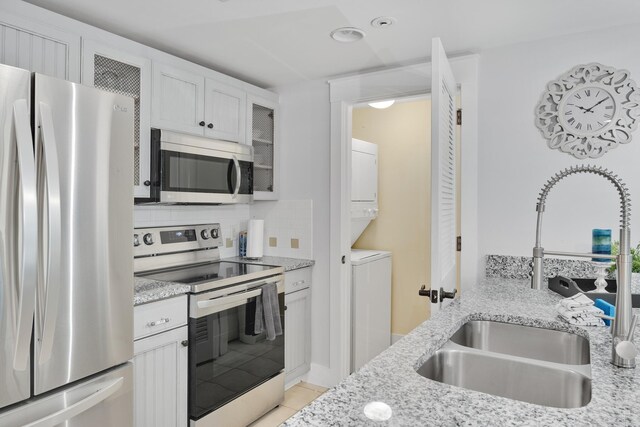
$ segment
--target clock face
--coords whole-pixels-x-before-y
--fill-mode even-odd
[[[610,124],[616,112],[616,104],[610,93],[603,88],[595,87],[582,87],[569,96],[564,104],[564,109],[560,112],[567,125],[568,129],[579,135],[586,135],[599,132]]]

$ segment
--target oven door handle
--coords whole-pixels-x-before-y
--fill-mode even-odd
[[[199,309],[209,309],[223,306],[232,305],[237,302],[244,301],[249,299],[260,295],[263,289],[259,288],[251,291],[239,294],[231,295],[224,297],[207,300],[200,301],[196,302]]]

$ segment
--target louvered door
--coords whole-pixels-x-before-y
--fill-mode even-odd
[[[432,40],[432,72],[431,157],[431,289],[452,292],[456,289],[456,140],[456,108],[455,101],[457,85],[439,37]],[[431,304],[431,315],[435,314],[444,305],[450,303],[452,299],[446,299],[441,303]]]

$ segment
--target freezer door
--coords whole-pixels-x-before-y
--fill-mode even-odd
[[[0,426],[47,427],[60,426],[71,427],[133,427],[133,368],[131,362],[120,367],[110,371],[103,375],[42,398],[32,400],[0,416]]]
[[[30,121],[30,72],[21,69],[0,65],[0,344],[0,408],[28,398],[30,394],[30,348],[35,298],[37,234],[36,185]]]
[[[132,98],[36,74],[34,102],[36,169],[38,177],[38,198],[40,209],[40,232],[38,280],[36,301],[34,353],[34,394],[39,394],[103,371],[131,359],[133,354],[133,259],[131,238],[133,231],[133,120],[134,102]]]

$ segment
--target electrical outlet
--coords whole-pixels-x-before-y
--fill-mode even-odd
[[[275,237],[269,237],[269,246],[272,247],[277,247],[277,238]]]
[[[292,238],[290,242],[290,244],[291,248],[295,249],[299,249],[299,239],[295,238]]]
[[[233,239],[227,238],[226,241],[226,247],[229,248],[233,247],[234,242]]]

